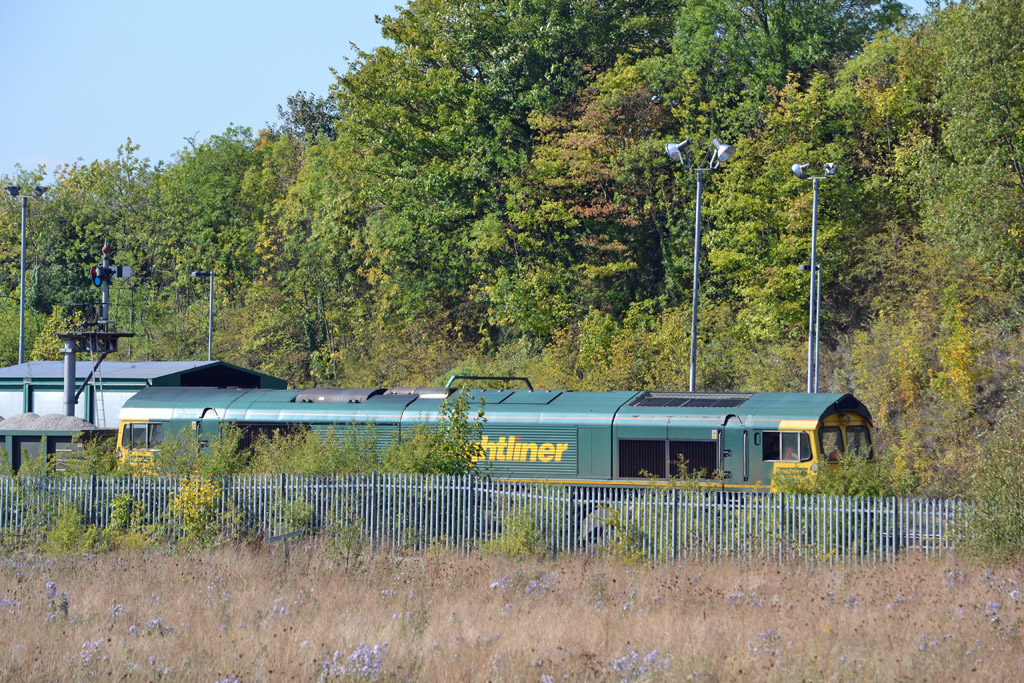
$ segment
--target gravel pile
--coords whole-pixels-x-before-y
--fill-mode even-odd
[[[9,417],[0,421],[0,429],[7,430],[44,431],[83,431],[97,429],[95,425],[81,418],[59,414],[53,414],[39,415],[35,413],[26,413]]]

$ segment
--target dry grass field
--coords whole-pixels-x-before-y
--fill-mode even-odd
[[[907,558],[893,565],[815,569],[771,564],[696,563],[630,568],[612,559],[565,558],[556,562],[434,552],[418,556],[368,555],[358,567],[347,565],[332,548],[301,544],[286,553],[282,545],[243,545],[193,553],[148,551],[55,557],[15,554],[0,559],[0,676],[3,680],[158,679],[210,681],[339,680],[505,681],[772,680],[1017,680],[1024,667],[1024,573],[1018,568],[985,569],[956,561]]]

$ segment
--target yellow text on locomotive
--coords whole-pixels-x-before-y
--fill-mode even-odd
[[[500,437],[495,441],[484,435],[479,443],[481,449],[476,461],[531,462],[556,463],[561,462],[563,455],[569,447],[568,443],[537,443],[521,441],[521,436]]]

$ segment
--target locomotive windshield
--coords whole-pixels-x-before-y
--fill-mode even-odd
[[[849,444],[850,452],[855,455],[863,457],[870,460],[873,456],[873,448],[869,429],[865,426],[861,425],[851,425],[846,428],[847,439]]]
[[[829,461],[838,461],[844,453],[844,449],[842,431],[839,426],[827,426],[822,428],[820,433],[821,443],[821,451]]]

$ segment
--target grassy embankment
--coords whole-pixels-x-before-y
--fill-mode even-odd
[[[318,678],[448,680],[749,680],[1015,679],[1024,660],[1020,631],[1024,607],[1024,574],[1018,569],[989,569],[952,560],[904,559],[894,565],[810,569],[770,564],[679,564],[630,569],[613,559],[566,558],[555,562],[433,553],[412,557],[370,555],[355,566],[334,549],[315,544],[295,547],[242,545],[194,553],[148,551],[52,557],[15,553],[0,561],[0,679],[49,680],[114,676],[148,680],[166,676],[180,680],[314,680]]]

